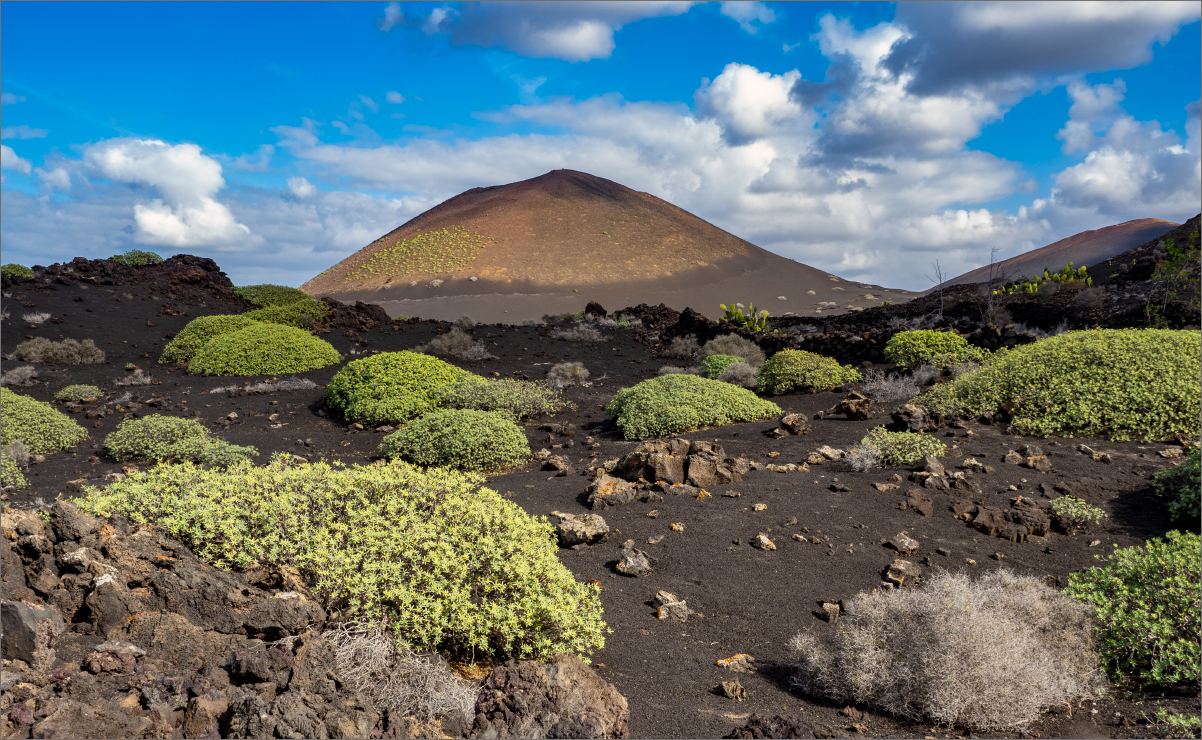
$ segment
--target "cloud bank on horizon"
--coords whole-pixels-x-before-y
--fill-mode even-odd
[[[983,264],[994,246],[1006,258],[1087,229],[1147,216],[1182,221],[1198,212],[1202,198],[1198,9],[1197,2],[1004,3],[831,5],[746,2],[394,3],[285,7],[296,37],[252,52],[231,26],[255,33],[282,21],[275,5],[189,6],[196,38],[173,39],[179,52],[146,66],[154,48],[113,40],[113,62],[86,61],[102,82],[77,79],[70,54],[52,63],[28,36],[54,10],[41,4],[15,5],[3,29],[0,160],[4,261],[42,264],[139,248],[213,256],[237,283],[301,283],[397,225],[465,189],[527,179],[561,167],[585,171],[654,194],[762,247],[845,277],[894,287],[925,289],[934,259],[952,276]],[[65,25],[68,38],[123,33],[123,8],[93,18],[86,7]],[[170,25],[178,8],[156,7],[129,34]],[[189,62],[214,36],[223,30],[229,48]],[[325,41],[320,60],[305,52],[306,33]]]

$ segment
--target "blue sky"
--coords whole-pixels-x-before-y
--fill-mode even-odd
[[[846,277],[901,288],[924,289],[935,259],[949,275],[986,263],[994,246],[1004,258],[1087,229],[1147,216],[1181,221],[1200,211],[1201,192],[1199,3],[469,3],[5,3],[0,39],[2,158],[0,241],[4,261],[30,264],[109,255],[132,248],[212,257],[238,282],[300,283],[403,222],[467,188],[523,180],[560,167],[582,170],[658,195],[762,247]]]

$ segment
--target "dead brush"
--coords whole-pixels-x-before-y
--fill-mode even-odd
[[[29,312],[22,315],[23,320],[31,324],[38,324],[43,323],[51,318],[51,314],[44,312]]]
[[[15,359],[28,362],[38,362],[46,364],[99,364],[105,362],[105,353],[95,346],[94,340],[86,339],[81,342],[73,339],[65,339],[59,342],[54,342],[43,337],[38,337],[18,344],[12,353]]]
[[[38,376],[38,371],[30,365],[15,368],[7,372],[0,373],[0,386],[16,385],[17,386],[26,386],[35,384]]]
[[[454,327],[465,332],[470,332],[475,329],[476,323],[469,315],[462,315],[455,319],[452,323]]]
[[[602,339],[602,335],[597,329],[590,325],[584,324],[576,324],[569,328],[556,330],[551,334],[552,338],[565,340],[575,342],[594,343],[598,342]]]
[[[878,466],[881,458],[881,452],[876,446],[869,444],[857,444],[849,450],[842,460],[850,469],[856,472],[866,472]]]
[[[977,578],[936,570],[923,585],[890,591],[878,591],[853,597],[837,630],[822,635],[800,632],[789,644],[800,659],[792,683],[804,692],[842,702],[868,705],[916,721],[932,721],[987,732],[1010,732],[1037,719],[1044,707],[1101,693],[1105,688],[1093,642],[1092,608],[1046,585],[1041,579],[1001,570]]]
[[[554,365],[548,372],[546,379],[547,385],[553,388],[561,389],[570,386],[586,384],[590,377],[590,373],[581,362],[565,362]]]
[[[415,717],[422,721],[453,717],[468,725],[473,719],[478,687],[459,678],[438,654],[422,655],[400,641],[379,623],[347,622],[323,633],[323,638],[332,643],[341,681],[352,687],[370,702],[377,711]]]
[[[745,362],[753,368],[757,368],[763,364],[766,359],[765,353],[756,343],[736,334],[727,334],[715,338],[703,345],[698,352],[698,360],[703,361],[708,357],[714,355],[726,355],[744,358]]]
[[[414,347],[413,351],[438,356],[453,356],[463,360],[473,361],[487,359],[493,357],[485,348],[482,341],[473,342],[471,337],[460,328],[454,328],[447,333],[433,338],[427,343]]]
[[[24,441],[18,439],[11,442],[0,447],[0,454],[13,460],[23,469],[29,469],[30,453],[28,447]]]
[[[753,368],[745,362],[735,362],[725,368],[719,376],[717,380],[746,388],[751,388],[756,386],[757,380],[754,368]]]
[[[147,374],[140,368],[134,371],[131,375],[121,377],[113,380],[113,385],[118,386],[142,386],[149,385],[153,382],[151,376]]]
[[[670,356],[682,359],[692,359],[701,348],[695,335],[690,334],[686,336],[674,338],[667,349],[666,353]]]
[[[915,378],[895,373],[887,374],[881,369],[872,369],[865,372],[861,386],[861,391],[879,403],[884,403],[896,401],[907,401],[917,395],[919,391]]]

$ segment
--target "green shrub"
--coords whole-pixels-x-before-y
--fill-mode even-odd
[[[105,394],[96,386],[80,384],[73,384],[64,388],[55,394],[55,399],[62,401],[73,401],[75,402],[94,399]]]
[[[983,362],[988,354],[984,349],[971,345],[962,337],[950,331],[922,330],[901,331],[889,339],[885,348],[885,355],[893,363],[912,369],[929,362],[938,357],[946,370],[951,365],[968,361]]]
[[[369,423],[385,422],[403,424],[438,409],[439,402],[435,393],[443,386],[466,381],[484,383],[482,378],[431,356],[407,351],[392,353],[383,353],[349,363],[334,376],[326,387],[327,404],[350,421]]]
[[[587,655],[605,644],[598,587],[576,581],[558,558],[554,530],[543,518],[535,518],[483,485],[483,476],[438,468],[423,470],[401,461],[363,466],[317,463],[290,466],[287,455],[279,455],[264,467],[240,464],[226,471],[205,471],[191,465],[162,466],[111,485],[104,491],[89,489],[80,507],[103,517],[119,512],[135,522],[153,522],[185,541],[205,561],[219,567],[286,566],[300,569],[328,610],[340,610],[343,619],[387,620],[416,648],[542,659],[563,651]]]
[[[901,465],[919,462],[926,456],[939,457],[945,454],[946,446],[936,438],[926,434],[906,431],[898,432],[888,432],[883,425],[872,429],[861,441],[861,445],[877,449],[880,462],[886,464]]]
[[[439,388],[433,396],[439,405],[451,408],[506,412],[515,420],[541,415],[552,415],[571,405],[563,397],[561,392],[550,387],[546,383],[505,378],[499,379],[485,379],[482,384],[477,377]]]
[[[274,324],[278,324],[307,329],[312,327],[314,323],[325,317],[330,311],[329,305],[322,301],[307,296],[302,299],[282,305],[274,305],[247,312],[243,315],[254,320]]]
[[[1013,402],[1017,407],[1010,413],[1015,429],[1024,435],[1094,436],[1117,440],[1165,440],[1177,433],[1198,435],[1200,410],[1199,377],[1202,372],[1202,335],[1198,330],[1097,329],[1069,332],[994,355],[986,365],[951,382],[936,386],[911,402],[970,417],[995,411],[1002,403]]]
[[[296,288],[271,284],[262,284],[238,287],[234,291],[235,295],[251,303],[261,307],[286,305],[310,298],[307,294]]]
[[[35,275],[31,268],[15,263],[8,263],[0,267],[0,277],[17,282],[25,281],[34,279]]]
[[[750,391],[733,385],[692,375],[672,374],[645,380],[632,387],[619,390],[604,410],[609,416],[617,416],[617,424],[627,439],[655,437],[702,428],[760,420],[781,414],[781,409],[774,403],[760,398]]]
[[[1200,496],[1202,496],[1202,472],[1200,464],[1200,447],[1193,447],[1184,463],[1177,467],[1164,469],[1155,475],[1153,484],[1158,494],[1169,501],[1169,512],[1173,521],[1197,530],[1202,512],[1200,508]]]
[[[705,373],[705,377],[715,380],[732,364],[739,362],[746,362],[743,358],[730,355],[720,354],[715,354],[704,358],[703,365]]]
[[[225,467],[259,454],[254,446],[237,446],[212,437],[208,429],[195,420],[162,415],[152,415],[137,419],[128,419],[121,422],[116,430],[105,438],[105,447],[116,461],[191,462]]]
[[[244,315],[218,315],[197,317],[188,323],[165,348],[158,362],[164,364],[187,364],[208,341],[223,334],[235,332],[261,323],[249,318]]]
[[[1148,685],[1197,685],[1201,677],[1200,670],[1202,633],[1198,617],[1202,604],[1199,594],[1202,586],[1199,570],[1202,548],[1198,534],[1171,531],[1164,540],[1152,539],[1142,546],[1117,549],[1104,565],[1070,575],[1067,593],[1096,607],[1098,626],[1096,637],[1107,672],[1115,682],[1136,681]]]
[[[275,324],[260,324],[213,338],[196,353],[188,367],[188,372],[192,374],[205,373],[228,376],[265,375],[283,373],[298,373],[317,369],[338,363],[342,358],[335,348],[327,342],[301,329]]]
[[[119,265],[130,267],[137,267],[161,264],[163,262],[163,258],[157,254],[152,252],[140,250],[131,250],[121,254],[115,255],[109,260]]]
[[[29,485],[27,480],[24,476],[20,465],[16,460],[5,452],[0,452],[0,485],[7,486],[12,486],[18,489],[25,488]]]
[[[54,408],[49,404],[14,392],[6,388],[0,388],[0,443],[7,444],[16,440],[23,440],[31,453],[41,454],[67,448],[88,438],[88,432],[73,419]]]
[[[1050,506],[1057,521],[1066,531],[1071,532],[1085,527],[1092,523],[1096,524],[1103,518],[1108,516],[1103,510],[1073,496],[1062,496],[1050,501]]]
[[[836,386],[860,381],[863,377],[855,368],[842,366],[834,359],[806,351],[786,349],[778,352],[763,364],[757,373],[758,391],[778,395],[794,390],[809,392],[829,391]]]
[[[522,464],[530,459],[531,453],[528,442],[523,432],[506,412],[491,412],[466,409],[449,409],[428,414],[384,438],[379,449],[380,455],[387,459],[399,458],[424,467],[447,467],[478,471],[494,471]]]

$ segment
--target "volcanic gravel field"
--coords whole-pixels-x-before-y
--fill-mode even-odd
[[[1004,567],[1062,584],[1070,573],[1095,565],[1100,554],[1159,536],[1170,528],[1165,507],[1151,492],[1149,477],[1171,463],[1158,455],[1167,444],[1120,443],[1084,438],[1033,439],[1007,434],[1004,426],[966,422],[936,431],[950,447],[943,461],[950,469],[971,456],[996,471],[967,476],[976,491],[929,491],[934,510],[929,517],[903,507],[912,467],[855,473],[836,460],[789,473],[753,470],[740,482],[712,487],[708,498],[666,495],[660,500],[638,501],[600,511],[612,531],[604,543],[584,550],[561,550],[561,560],[578,578],[599,580],[609,636],[590,662],[629,700],[631,737],[724,737],[751,715],[785,715],[810,725],[819,737],[956,737],[956,731],[903,721],[869,711],[854,723],[838,706],[790,690],[791,659],[786,642],[798,632],[837,629],[820,617],[820,602],[844,600],[881,586],[882,574],[898,554],[881,542],[905,531],[922,545],[911,561],[933,568],[980,573]],[[51,403],[55,392],[72,383],[96,384],[114,396],[133,393],[126,405],[90,403],[74,415],[92,434],[85,443],[30,466],[28,489],[7,493],[7,505],[22,508],[74,496],[67,482],[85,479],[94,486],[122,466],[104,457],[102,441],[124,416],[156,413],[194,416],[228,442],[257,447],[264,462],[275,450],[360,464],[374,460],[383,435],[370,428],[359,430],[323,410],[323,387],[342,365],[302,374],[320,387],[312,390],[254,395],[209,391],[265,379],[189,376],[184,368],[157,365],[163,346],[195,316],[240,310],[219,300],[173,300],[145,285],[36,285],[25,283],[4,294],[13,316],[3,321],[2,352],[30,337],[92,339],[108,354],[105,365],[57,367],[37,365],[39,384],[12,389]],[[479,362],[448,361],[480,375],[540,379],[555,362],[580,361],[592,374],[593,384],[564,391],[576,408],[525,424],[532,450],[546,447],[569,458],[577,470],[632,452],[639,442],[625,440],[601,409],[618,389],[655,375],[661,364],[687,364],[636,340],[629,330],[604,329],[604,340],[594,345],[552,339],[548,327],[480,325],[473,332],[497,358]],[[949,510],[952,500],[967,499],[1006,510],[1014,497],[1055,497],[1058,484],[1109,514],[1101,523],[1071,537],[1056,531],[1018,543],[981,533]],[[818,447],[850,448],[872,427],[889,422],[889,407],[870,420],[853,421],[836,414],[815,420],[808,435],[770,438],[776,420],[699,430],[681,437],[720,443],[727,455],[763,464],[801,463]],[[1109,699],[1056,708],[1027,729],[1028,737],[1142,737],[1149,731],[1139,715],[1162,706],[1197,712],[1198,694],[1146,695],[1127,699],[1114,691]],[[534,463],[490,479],[490,485],[533,515],[588,512],[586,475],[557,476]],[[407,350],[451,328],[447,323],[413,322],[323,334],[349,361],[368,353]],[[619,549],[627,538],[656,559],[652,575],[636,579],[616,573]],[[789,394],[771,398],[787,412],[815,413],[835,407],[843,393]],[[657,620],[652,598],[660,589],[676,594],[697,612],[684,623]],[[1001,461],[1005,454],[1026,444],[1041,445],[1053,465],[1046,474]],[[740,652],[752,655],[758,672],[733,674],[715,663]],[[128,376],[127,362],[147,370],[154,384],[120,389],[114,382]],[[734,677],[745,685],[747,700],[739,703],[713,693],[715,686]],[[20,317],[25,311],[48,311],[54,320],[34,328]],[[1109,466],[1076,451],[1081,443],[1112,456]],[[762,532],[778,546],[773,552],[756,549],[749,543]],[[571,436],[539,430],[548,423],[575,425]],[[876,490],[897,473],[903,480],[894,490]],[[4,370],[24,364],[5,360]]]

